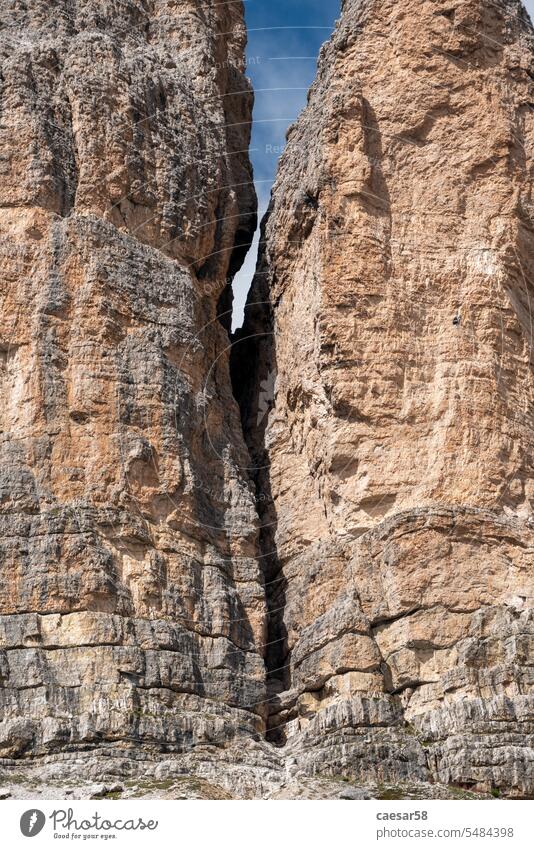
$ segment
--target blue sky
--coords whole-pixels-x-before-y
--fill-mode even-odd
[[[316,60],[321,44],[328,39],[340,12],[340,0],[244,0],[249,37],[247,74],[252,79],[256,96],[251,152],[261,217],[266,210],[280,152],[284,144],[287,127],[296,118],[306,102],[307,91],[315,76]],[[239,327],[242,322],[244,305],[256,264],[258,233],[255,243],[249,252],[243,268],[234,280],[234,326]],[[524,4],[534,20],[534,0],[529,0]]]
[[[306,102],[307,91],[315,76],[317,57],[321,44],[329,38],[340,10],[340,0],[244,0],[248,30],[247,73],[252,80],[255,91],[254,121],[251,154],[261,217],[266,210],[280,152],[285,142],[285,135],[288,125],[297,118]],[[258,233],[256,241],[248,255],[244,267],[234,281],[234,326],[241,326],[244,304],[256,264]]]

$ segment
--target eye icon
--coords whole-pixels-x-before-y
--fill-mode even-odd
[[[44,826],[46,821],[46,818],[43,812],[37,809],[30,809],[21,816],[20,823],[20,830],[25,837],[33,837],[40,833]]]

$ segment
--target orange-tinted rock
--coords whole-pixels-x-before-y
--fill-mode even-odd
[[[335,36],[323,50],[307,108],[290,130],[264,231],[265,247],[234,357],[245,425],[263,500],[263,549],[269,569],[271,635],[285,638],[269,658],[275,698],[271,723],[300,763],[313,770],[420,775],[514,793],[532,792],[534,715],[533,682],[534,510],[532,308],[534,118],[532,113],[533,31],[521,4],[512,0],[346,1]],[[238,371],[244,350],[253,363],[248,374]]]
[[[177,752],[207,740],[223,743],[263,728],[265,600],[257,552],[257,521],[253,493],[245,471],[248,461],[229,378],[227,333],[217,317],[219,299],[239,261],[239,245],[255,225],[255,199],[247,153],[253,95],[243,72],[245,35],[240,4],[219,4],[204,14],[202,2],[45,2],[3,4],[0,44],[2,87],[0,202],[1,299],[0,324],[0,630],[1,666],[0,757],[100,744],[147,745]]]

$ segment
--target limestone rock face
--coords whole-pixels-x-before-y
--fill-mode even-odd
[[[323,50],[306,111],[290,130],[263,233],[264,247],[244,326],[234,345],[235,380],[256,472],[270,613],[271,733],[306,771],[411,776],[518,794],[534,792],[534,457],[534,378],[532,358],[534,219],[533,30],[523,7],[515,0],[345,0],[336,33]]]
[[[30,0],[26,3],[5,0],[1,8],[0,219],[1,286],[0,349],[0,756],[9,758],[80,746],[141,744],[178,752],[207,740],[215,746],[262,730],[266,607],[257,551],[258,530],[253,491],[246,472],[248,458],[229,378],[227,332],[216,316],[255,221],[256,203],[248,154],[252,93],[243,72],[245,36],[242,5],[168,0]]]
[[[533,32],[517,0],[345,0],[336,33],[323,51],[307,109],[291,130],[264,229],[265,243],[243,330],[229,343],[230,284],[254,229],[256,203],[248,154],[252,95],[244,70],[243,4],[182,0],[3,0],[0,17],[0,778],[7,794],[31,798],[40,779],[42,797],[55,798],[83,774],[75,795],[90,799],[120,792],[150,797],[164,791],[207,798],[376,798],[393,782],[412,797],[447,796],[450,783],[476,794],[534,794],[534,500],[532,326],[534,219]]]

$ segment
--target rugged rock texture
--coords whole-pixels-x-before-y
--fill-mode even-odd
[[[0,796],[149,796],[345,798],[455,796],[446,783],[512,795],[534,794],[533,615],[534,496],[531,331],[534,124],[532,30],[516,0],[347,0],[335,35],[324,51],[308,108],[290,134],[264,233],[266,243],[244,328],[233,347],[234,373],[249,449],[245,445],[229,374],[228,289],[256,220],[248,148],[252,96],[243,72],[243,5],[199,0],[5,0],[0,11],[0,263]]]
[[[0,761],[0,798],[49,799],[155,798],[174,799],[338,799],[342,800],[389,799],[462,799],[493,798],[488,794],[476,794],[456,787],[415,781],[377,782],[370,775],[364,785],[341,777],[331,778],[311,777],[299,772],[298,766],[286,760],[283,753],[264,743],[248,742],[245,752],[241,744],[223,749],[199,745],[191,752],[177,756],[150,756],[141,748],[127,754],[116,749],[96,750],[85,753],[63,753],[18,761],[15,768]]]
[[[307,771],[429,779],[520,795],[534,793],[534,563],[534,376],[532,366],[534,207],[533,31],[521,4],[510,0],[344,0],[341,23],[323,53],[307,108],[289,135],[264,232],[264,250],[247,311],[247,322],[234,347],[235,380],[256,472],[270,613],[271,736]]]
[[[229,378],[227,332],[215,316],[256,219],[248,152],[252,95],[243,71],[244,28],[242,4],[163,0],[4,0],[0,14],[1,103],[0,244],[2,264],[0,326],[0,756],[9,758],[98,745],[139,745],[179,752],[204,741],[223,746],[239,736],[250,737],[263,730],[265,611],[263,581],[257,557],[257,520],[252,487],[243,469],[249,463]]]

